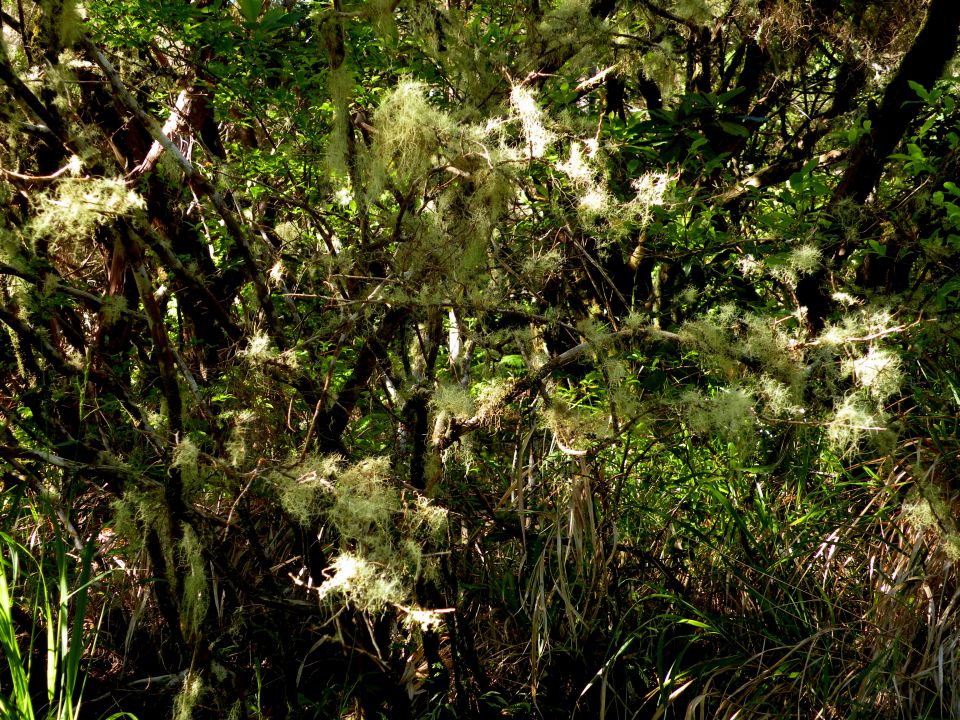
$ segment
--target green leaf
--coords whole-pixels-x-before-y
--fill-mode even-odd
[[[718,121],[718,123],[723,130],[728,134],[740,137],[747,137],[750,133],[748,129],[739,124],[723,121]]]
[[[921,99],[925,101],[925,102],[929,100],[929,94],[927,90],[920,84],[912,80],[908,80],[908,84]]]
[[[262,9],[262,4],[261,0],[238,0],[238,5],[242,16],[247,23],[252,25],[258,18]]]
[[[677,623],[688,625],[697,628],[710,631],[714,630],[713,626],[710,625],[701,621],[689,618],[681,618]]]
[[[806,163],[801,170],[804,174],[809,174],[818,166],[819,162],[819,157],[815,156]]]
[[[948,297],[954,294],[960,292],[960,279],[955,279],[945,283],[936,293],[938,309],[945,310],[949,306],[954,306],[955,302],[948,304]]]
[[[521,370],[525,368],[525,361],[521,355],[513,354],[504,356],[498,361],[500,366],[512,369]]]

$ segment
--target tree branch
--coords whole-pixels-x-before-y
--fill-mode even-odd
[[[538,368],[517,379],[509,390],[500,401],[501,407],[516,400],[522,395],[539,384],[554,372],[572,363],[582,356],[586,351],[595,346],[595,342],[585,341],[553,357]],[[445,434],[438,444],[438,449],[442,451],[458,441],[461,437],[482,427],[488,418],[488,414],[474,416],[466,420],[452,420]],[[637,330],[627,330],[611,334],[610,338],[623,337],[645,336],[649,339],[679,342],[680,336],[674,333],[650,327]]]
[[[213,185],[180,151],[164,132],[158,121],[146,112],[125,86],[117,71],[103,53],[88,38],[82,37],[81,43],[94,59],[106,76],[117,97],[128,110],[133,113],[150,135],[180,166],[192,187],[210,200],[240,252],[249,281],[253,284],[260,306],[263,311],[275,342],[282,345],[282,335],[269,292],[263,281],[261,270],[253,256],[248,236],[227,204],[223,196]]]
[[[848,197],[861,204],[873,191],[880,179],[887,159],[901,140],[909,125],[921,111],[923,104],[909,102],[918,98],[909,83],[913,82],[929,89],[942,75],[946,64],[956,52],[960,25],[960,3],[955,0],[932,0],[924,24],[886,89],[877,112],[870,119],[872,123],[870,132],[864,135],[853,150],[849,164],[833,196],[834,202]]]

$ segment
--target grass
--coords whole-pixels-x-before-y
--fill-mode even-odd
[[[93,650],[96,640],[95,624],[87,617],[90,588],[104,576],[92,577],[94,546],[92,542],[82,543],[74,536],[75,543],[69,543],[60,525],[61,519],[48,505],[30,503],[30,515],[7,514],[7,531],[0,532],[0,643],[6,670],[0,697],[0,713],[10,720],[78,720],[85,683],[84,658]],[[34,526],[30,533],[17,533],[28,521]],[[131,716],[125,712],[111,715],[111,720]],[[30,547],[16,538],[26,534]]]

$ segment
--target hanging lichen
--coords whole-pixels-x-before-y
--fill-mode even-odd
[[[199,539],[191,526],[185,523],[182,527],[182,534],[179,546],[179,553],[187,569],[182,581],[182,598],[180,612],[184,636],[189,640],[199,636],[201,627],[206,615],[209,603],[209,587],[206,569],[206,564]]]

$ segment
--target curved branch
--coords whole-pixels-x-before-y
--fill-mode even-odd
[[[909,102],[916,99],[911,82],[929,88],[942,76],[946,64],[956,52],[960,27],[960,3],[955,0],[932,0],[924,24],[886,89],[877,112],[870,119],[872,123],[870,132],[864,135],[853,150],[849,164],[834,194],[834,202],[846,198],[862,203],[871,194],[879,181],[887,158],[897,146],[910,124],[921,112],[922,104]]]
[[[554,372],[576,361],[591,348],[596,346],[593,342],[585,341],[551,358],[538,368],[517,379],[509,390],[500,401],[501,406],[517,400],[522,395],[535,387]],[[466,420],[452,420],[445,434],[438,443],[438,449],[442,451],[458,441],[461,437],[482,427],[487,420],[488,414],[474,416]],[[674,333],[650,327],[637,330],[627,330],[611,334],[609,338],[622,337],[644,336],[652,340],[666,340],[678,343],[680,336]]]

